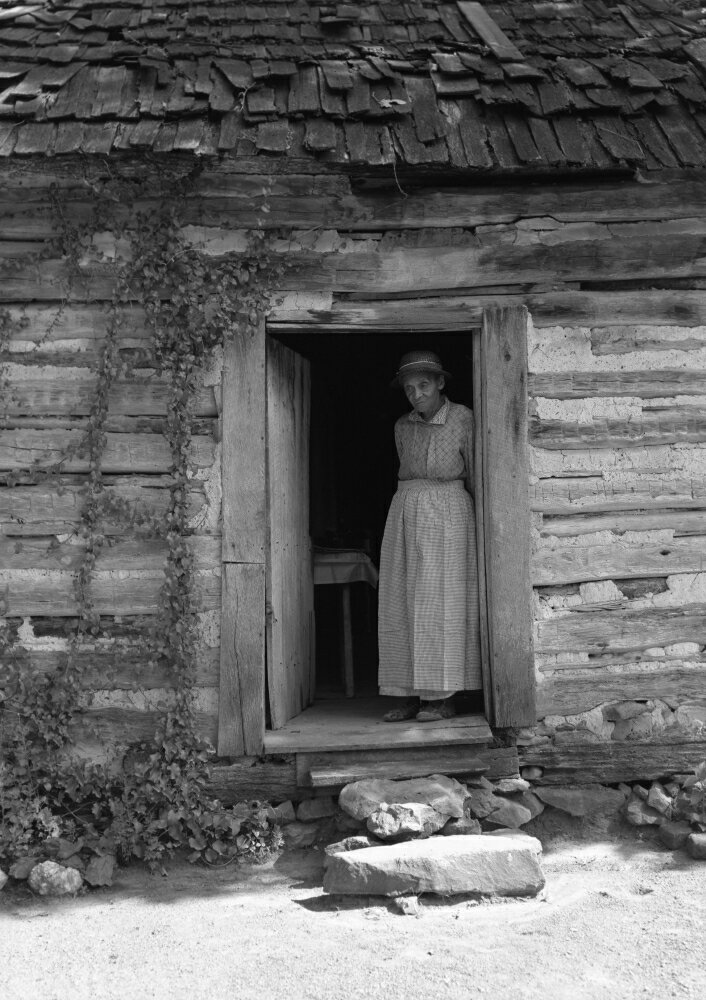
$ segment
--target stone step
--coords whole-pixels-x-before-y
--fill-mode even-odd
[[[327,859],[323,888],[326,893],[393,896],[429,893],[444,895],[470,894],[490,897],[505,896],[535,896],[544,886],[545,880],[540,863],[542,849],[539,840],[518,831],[502,831],[487,834],[438,837],[348,851],[333,855]]]

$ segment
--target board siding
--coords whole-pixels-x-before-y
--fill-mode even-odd
[[[527,396],[527,309],[520,307],[488,309],[484,315],[481,343],[483,382],[482,440],[484,455],[484,522],[486,573],[488,594],[489,641],[493,702],[493,723],[500,727],[532,725],[536,720],[530,569],[530,516],[527,486],[529,474]]]

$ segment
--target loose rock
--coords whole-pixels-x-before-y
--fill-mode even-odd
[[[624,804],[624,796],[622,792],[596,784],[573,786],[540,786],[535,789],[535,793],[544,803],[555,807],[574,816],[581,816],[616,812]]]
[[[515,829],[520,827],[531,820],[532,816],[531,811],[520,804],[508,799],[500,799],[500,806],[491,813],[487,818],[487,822],[499,826],[507,828]]]
[[[649,791],[647,801],[648,805],[655,809],[663,815],[667,815],[671,814],[672,806],[672,800],[659,782],[655,782],[651,787]]]
[[[295,821],[296,816],[293,804],[289,799],[268,810],[268,818],[280,826],[284,826]]]
[[[482,831],[479,821],[470,817],[464,817],[459,819],[455,818],[449,819],[441,831],[442,835],[446,836],[465,835],[480,835]]]
[[[530,783],[522,778],[505,778],[495,782],[495,792],[504,795],[508,795],[516,793],[528,791],[530,788]]]
[[[479,789],[469,788],[465,805],[466,813],[478,819],[484,819],[491,813],[501,805],[502,799],[494,795],[491,790],[484,788]]]
[[[420,908],[418,898],[415,896],[403,896],[394,899],[394,905],[398,911],[404,915],[418,916],[420,912]]]
[[[81,874],[75,868],[67,868],[52,861],[45,861],[35,866],[29,874],[28,883],[33,892],[43,896],[50,896],[73,895],[81,888],[83,881]]]
[[[706,860],[706,833],[691,833],[686,842],[686,847],[689,854],[693,859],[700,860]]]
[[[428,805],[447,818],[453,816],[459,818],[464,814],[464,802],[467,796],[467,789],[456,780],[442,775],[433,775],[429,777],[398,781],[387,779],[369,779],[348,784],[341,792],[339,798],[339,807],[356,819],[365,820],[383,804],[400,804],[419,803]]]
[[[626,816],[629,822],[635,826],[652,825],[657,825],[661,824],[665,821],[665,817],[647,804],[644,800],[634,795],[628,802],[626,808]]]
[[[301,822],[310,822],[329,817],[334,815],[337,811],[337,807],[334,799],[330,796],[325,796],[318,798],[306,799],[301,802],[298,807],[296,813],[297,820]]]
[[[347,837],[342,840],[326,846],[324,850],[326,856],[330,856],[348,851],[364,849],[368,847],[379,846],[379,842],[365,835]]]
[[[103,855],[92,858],[88,864],[85,871],[84,878],[88,884],[95,887],[111,885],[116,861],[114,855]]]
[[[330,860],[324,875],[324,890],[329,893],[396,896],[430,892],[446,895],[473,893],[489,896],[519,896],[536,895],[546,882],[540,866],[541,846],[538,840],[518,832],[501,831],[504,835],[437,837],[377,847],[334,855]]]
[[[296,849],[308,847],[314,844],[318,837],[319,833],[319,826],[315,823],[311,823],[305,824],[296,821],[283,827],[282,832],[283,839],[286,847],[290,849]]]
[[[672,850],[676,850],[681,849],[685,845],[688,838],[692,832],[690,824],[684,821],[667,821],[660,825],[658,833],[660,839],[665,846]]]
[[[536,766],[528,766],[521,769],[521,777],[528,781],[535,781],[539,779],[543,776],[544,770],[543,768]]]
[[[515,801],[530,811],[531,817],[533,819],[544,811],[545,807],[541,800],[531,791],[527,791],[516,797]]]
[[[446,822],[446,818],[431,807],[420,803],[412,803],[404,804],[394,803],[384,805],[368,817],[367,826],[370,833],[382,840],[428,837],[442,828]]]
[[[26,880],[32,870],[38,863],[37,858],[30,858],[22,858],[14,862],[8,871],[11,877],[18,880]]]
[[[464,783],[466,784],[468,788],[482,788],[493,792],[494,786],[483,774],[465,779]]]

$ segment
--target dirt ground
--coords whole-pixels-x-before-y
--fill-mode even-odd
[[[706,994],[706,864],[669,851],[631,829],[612,833],[554,822],[537,831],[542,834],[547,885],[541,898],[492,903],[422,897],[418,916],[401,915],[388,900],[327,898],[321,891],[322,853],[314,850],[287,853],[265,866],[211,870],[173,862],[166,877],[152,876],[138,868],[121,870],[115,885],[68,901],[33,898],[26,889],[0,893],[0,992],[5,1000],[147,1000],[251,1000],[367,998],[418,1000],[477,997],[522,1000],[628,1000],[645,997],[703,998]]]

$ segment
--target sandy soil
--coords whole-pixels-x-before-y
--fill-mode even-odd
[[[423,896],[418,916],[402,916],[391,903],[372,899],[332,899],[321,892],[321,852],[309,851],[287,853],[265,867],[208,870],[174,862],[166,877],[152,876],[137,868],[122,870],[115,886],[71,900],[43,900],[18,889],[0,894],[0,992],[6,1000],[127,1000],[149,998],[177,1000],[278,1000],[282,998],[419,1000],[474,997],[522,1000],[632,1000],[639,997],[700,998],[706,996],[706,865],[672,853],[631,831],[620,835],[555,828],[543,830],[547,888],[541,899],[482,903],[466,899],[449,902]]]

